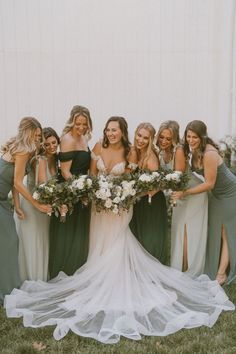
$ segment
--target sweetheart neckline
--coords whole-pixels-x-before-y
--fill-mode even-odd
[[[107,168],[103,159],[101,155],[99,155],[100,160],[101,160],[105,170],[108,174],[112,174],[112,172],[116,166],[123,164],[125,167],[125,161],[120,162],[115,164],[110,170],[109,172],[108,169],[109,168]]]

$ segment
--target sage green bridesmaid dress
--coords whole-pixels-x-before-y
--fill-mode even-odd
[[[11,206],[8,200],[8,195],[11,190],[13,186],[14,172],[14,163],[8,162],[0,158],[0,304],[2,304],[5,295],[10,293],[13,288],[19,287],[21,283],[19,274],[18,261],[18,238],[12,211]]]
[[[236,176],[228,169],[224,163],[223,163],[217,167],[217,176],[214,188],[212,189],[210,198],[209,199],[209,205],[208,234],[206,258],[205,269],[205,273],[208,274],[211,279],[216,279],[220,256],[221,242],[221,229],[223,224],[226,231],[228,243],[230,264],[228,273],[227,284],[232,283],[236,283]]]
[[[49,267],[49,275],[50,279],[56,277],[61,270],[68,275],[71,275],[86,262],[88,254],[89,240],[90,212],[90,207],[84,207],[80,202],[75,205],[72,215],[66,215],[66,220],[63,224],[56,216],[52,215],[50,224]],[[72,164],[70,170],[73,175],[87,174],[90,163],[90,151],[84,151],[81,150],[77,151],[72,151],[63,153],[59,153],[59,160],[63,162],[72,160]]]

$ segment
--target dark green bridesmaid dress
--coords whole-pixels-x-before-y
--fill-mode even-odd
[[[13,215],[10,204],[8,200],[8,194],[11,190],[13,186],[14,174],[14,163],[8,162],[0,158],[0,304],[2,304],[5,295],[10,293],[13,289],[19,287],[21,283],[19,274],[18,259],[18,237],[16,231]]]
[[[168,232],[167,213],[166,202],[165,197],[162,191],[160,191],[153,196],[152,195],[151,203],[148,202],[148,196],[144,196],[134,205],[133,210],[133,215],[130,224],[130,228],[132,232],[137,239],[146,250],[153,256],[158,259],[161,263],[166,264],[167,238]]]
[[[49,259],[49,275],[50,279],[56,277],[60,271],[64,271],[67,275],[71,275],[86,262],[88,253],[89,241],[90,209],[90,207],[84,207],[80,202],[75,205],[72,215],[67,215],[65,223],[60,222],[59,218],[52,215],[50,225],[50,236]],[[73,175],[87,174],[90,163],[90,152],[80,150],[78,151],[72,151],[63,153],[59,153],[59,161],[64,162],[72,160],[72,164],[70,170]]]

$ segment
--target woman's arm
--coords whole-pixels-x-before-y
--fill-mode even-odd
[[[65,136],[61,139],[60,147],[60,151],[63,153],[63,152],[67,152],[75,150],[75,144],[73,139],[69,137]],[[72,160],[68,160],[70,161],[63,161],[65,162],[60,161],[61,173],[64,179],[67,180],[72,177],[72,173],[70,171],[72,163]]]
[[[138,158],[137,153],[134,146],[132,146],[129,153],[127,158],[128,164],[128,165],[125,170],[126,173],[129,173],[135,170],[138,166]]]
[[[14,180],[14,188],[26,199],[36,208],[40,211],[44,213],[50,213],[52,209],[50,205],[44,205],[39,203],[34,199],[33,198],[27,188],[23,185],[23,180],[25,173],[26,164],[29,159],[29,155],[28,153],[26,154],[16,154],[14,157],[15,161]]]
[[[174,168],[177,172],[178,171],[184,172],[186,168],[186,160],[183,148],[181,147],[177,147],[175,154],[174,161]]]
[[[204,174],[205,182],[202,183],[194,187],[190,188],[185,191],[177,191],[172,193],[173,199],[177,199],[181,198],[185,196],[197,194],[209,191],[214,188],[215,183],[216,181],[217,173],[217,169],[219,162],[219,156],[217,151],[214,151],[210,150],[212,151],[207,151],[204,153],[203,162]]]
[[[13,186],[12,190],[12,194],[14,202],[14,208],[17,215],[19,219],[24,219],[25,217],[25,215],[22,209],[21,210],[19,195],[19,193]]]
[[[92,150],[93,154],[91,156],[90,168],[89,171],[90,175],[95,176],[96,176],[98,172],[97,165],[97,159],[95,157],[99,157],[101,153],[101,143],[99,142],[97,142],[93,148]],[[94,153],[94,156],[93,155]]]

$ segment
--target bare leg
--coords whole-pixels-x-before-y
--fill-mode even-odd
[[[184,237],[183,250],[183,254],[182,271],[184,272],[188,270],[188,261],[187,244],[187,233],[186,224],[184,227]]]
[[[222,225],[222,229],[221,238],[222,238],[221,249],[220,261],[217,275],[216,280],[220,283],[218,284],[222,284],[226,281],[227,277],[226,270],[229,264],[229,256],[228,243],[226,234],[225,230],[224,225]]]

